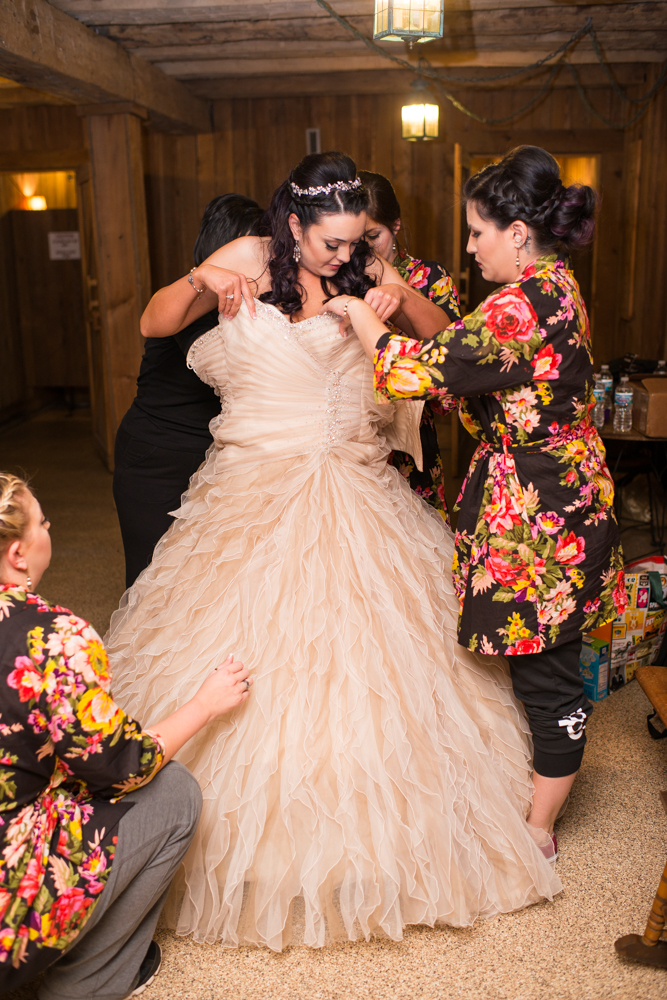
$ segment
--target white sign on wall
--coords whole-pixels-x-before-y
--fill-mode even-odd
[[[64,232],[48,232],[49,260],[77,260],[81,259],[81,255],[80,236],[78,231],[68,231]]]

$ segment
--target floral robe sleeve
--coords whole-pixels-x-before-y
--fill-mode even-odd
[[[115,704],[109,693],[110,677],[106,653],[97,634],[86,621],[19,588],[0,587],[0,839],[0,993],[15,988],[53,962],[79,933],[104,888],[113,862],[118,822],[132,804],[122,802],[123,796],[150,780],[161,766],[164,752],[158,740],[147,733]]]
[[[423,410],[420,431],[423,460],[423,472],[417,469],[413,458],[408,453],[394,451],[388,460],[408,481],[415,493],[440,512],[449,527],[450,521],[445,498],[443,465],[437,435],[434,414],[448,412],[454,405],[444,405],[436,399],[428,400]],[[421,261],[401,250],[394,265],[406,282],[441,308],[450,322],[460,318],[460,305],[456,288],[450,274],[437,261]]]
[[[568,642],[614,618],[625,606],[622,553],[613,507],[613,484],[606,465],[604,447],[589,418],[592,401],[593,370],[587,314],[576,281],[562,259],[548,256],[525,269],[515,282],[493,293],[474,312],[425,343],[392,332],[380,337],[375,354],[376,393],[385,400],[412,398],[439,399],[449,406],[458,399],[462,423],[480,441],[456,506],[460,509],[453,574],[460,605],[459,642],[473,650],[511,655],[539,651]]]

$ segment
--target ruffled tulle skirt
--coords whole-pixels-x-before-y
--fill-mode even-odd
[[[415,497],[394,468],[378,472],[348,460],[342,450],[218,476],[213,455],[196,477],[175,522],[159,544],[152,563],[124,598],[112,621],[108,639],[117,701],[146,725],[159,721],[187,701],[207,674],[231,652],[250,667],[256,681],[244,706],[200,733],[178,755],[200,781],[205,807],[195,839],[172,889],[166,915],[179,934],[193,933],[198,941],[261,944],[277,950],[294,941],[313,946],[380,933],[399,940],[406,924],[469,926],[477,917],[515,910],[560,891],[560,882],[529,836],[525,822],[531,798],[529,729],[514,697],[504,659],[474,655],[456,644],[457,603],[450,580],[453,541],[440,516]]]

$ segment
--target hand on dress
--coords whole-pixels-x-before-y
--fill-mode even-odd
[[[401,300],[393,292],[394,287],[400,292],[399,286],[383,286],[369,290],[364,300],[351,295],[340,295],[323,304],[318,314],[333,313],[340,317],[339,330],[342,337],[347,337],[354,322],[349,312],[353,312],[358,324],[366,316],[384,322],[385,317],[394,313]]]
[[[192,275],[194,283],[197,288],[205,287],[218,296],[219,311],[223,319],[231,319],[236,316],[245,298],[251,317],[256,318],[255,302],[245,275],[210,264],[203,263],[196,268]]]
[[[234,661],[232,654],[205,679],[193,699],[201,706],[211,721],[224,715],[247,700],[249,696],[249,689],[253,682],[253,678],[249,676],[249,672],[242,662]]]
[[[386,323],[394,313],[396,313],[400,308],[404,298],[404,290],[399,284],[385,284],[369,289],[363,300],[370,305],[377,315],[381,322]]]

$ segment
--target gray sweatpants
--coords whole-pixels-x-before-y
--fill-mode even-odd
[[[45,974],[38,993],[39,1000],[124,1000],[138,984],[140,966],[149,946],[172,879],[191,842],[199,820],[202,798],[198,784],[188,770],[177,762],[169,762],[148,785],[129,795],[126,799],[135,803],[119,822],[117,849],[107,883],[92,915],[71,947]]]

